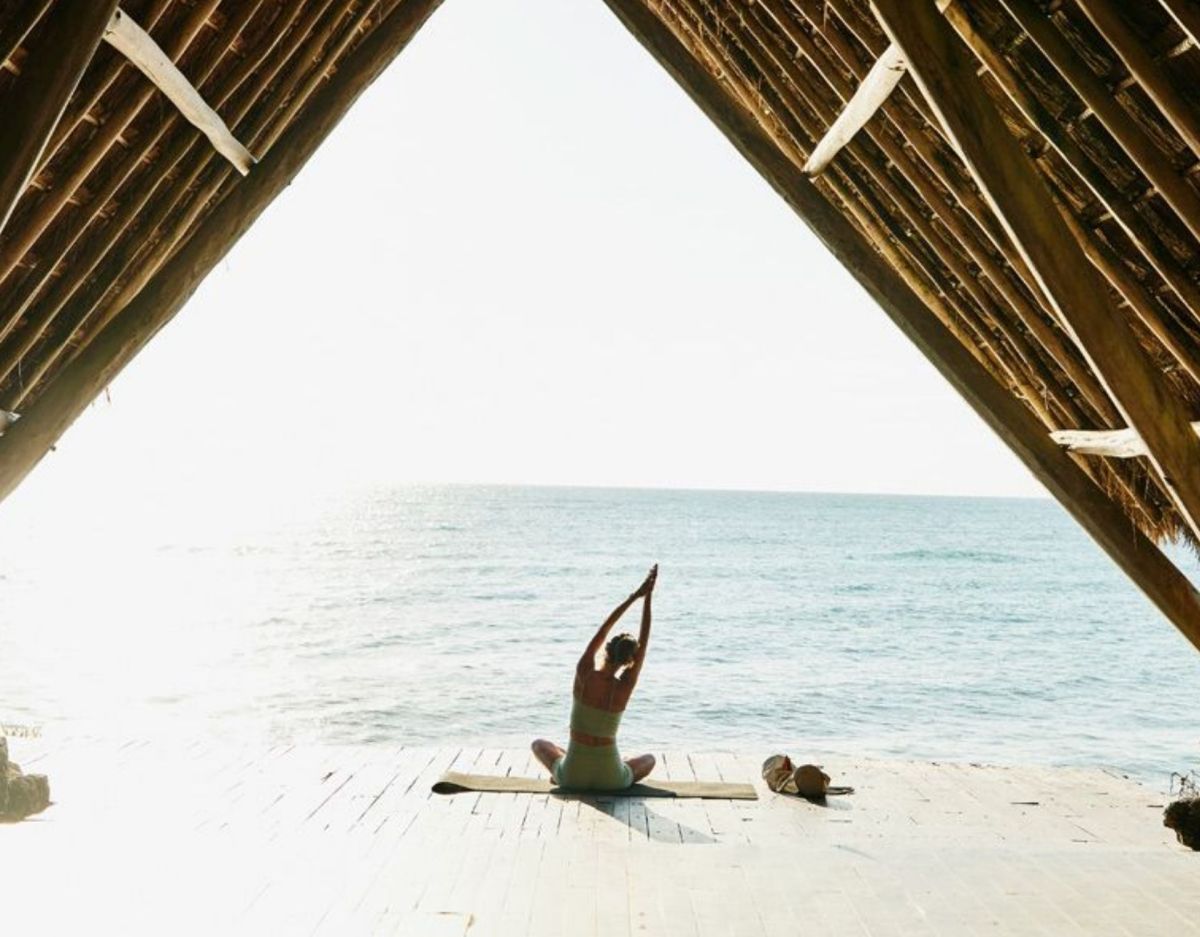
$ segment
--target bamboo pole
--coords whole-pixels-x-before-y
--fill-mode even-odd
[[[178,188],[186,194],[178,201],[163,199],[143,227],[153,232],[170,220],[170,228],[149,245],[136,242],[116,252],[99,294],[74,317],[60,340],[41,361],[15,399],[22,403],[65,353],[79,354],[93,337],[149,282],[157,271],[192,233],[192,226],[220,193],[222,187],[230,177],[228,169],[217,170],[203,183],[186,208],[182,207],[192,186],[209,166],[206,155],[201,154],[193,171]],[[278,109],[265,116],[261,124],[247,135],[251,146],[262,153],[269,150],[295,114],[307,101],[320,81],[375,12],[379,0],[343,0],[342,5],[317,36],[307,44],[313,56],[299,64],[316,63],[310,68],[292,68],[271,95]],[[333,49],[322,56],[321,51],[337,32],[343,17],[353,14],[355,18]],[[88,327],[81,335],[77,330],[86,323]]]
[[[1149,52],[1128,26],[1112,0],[1077,0],[1078,6],[1110,45],[1145,92],[1168,119],[1194,153],[1200,157],[1200,121],[1193,103],[1184,97],[1169,80],[1165,72],[1157,66]]]
[[[914,289],[948,327],[998,379],[1002,379],[1034,411],[1047,429],[1078,424],[1083,419],[1079,407],[1061,392],[1058,381],[1047,372],[1038,355],[1020,333],[1012,329],[1005,316],[991,316],[992,301],[964,267],[952,265],[956,257],[882,170],[882,161],[869,152],[856,157],[857,165],[865,168],[929,246],[929,251],[950,267],[963,290],[980,306],[979,315],[969,312],[969,302],[957,311],[969,333],[969,337],[952,321],[938,284],[945,277],[940,271],[930,268],[921,251],[908,250],[911,260],[886,250],[887,238],[872,234],[872,223],[860,221],[860,228],[873,238]],[[770,113],[790,118],[808,112],[812,117],[795,135],[803,150],[809,152],[832,111],[813,91],[815,81],[798,72],[790,56],[770,55],[770,49],[778,47],[774,38],[752,28],[753,11],[746,17],[739,15],[735,18],[749,34],[749,41],[739,38],[728,25],[730,17],[720,21],[723,29],[735,38],[777,100],[765,102]],[[1107,464],[1090,464],[1080,458],[1082,469],[1100,486],[1116,486],[1129,509],[1141,517],[1149,529],[1163,529],[1163,517],[1154,503],[1147,498],[1144,481],[1134,478],[1129,468]],[[1016,362],[1010,360],[990,338],[988,332],[1001,334],[1015,354]],[[904,250],[914,241],[911,233],[896,231],[894,241]],[[779,80],[785,75],[804,99],[802,107]],[[740,67],[726,54],[719,66],[727,72],[740,74]],[[693,17],[703,24],[704,18],[693,0],[671,0],[689,6]],[[924,271],[931,286],[904,273],[909,267]],[[895,213],[884,208],[878,213],[884,225]],[[741,81],[766,93],[760,84],[742,75]],[[852,197],[846,204],[853,215],[859,200]],[[868,200],[869,189],[853,182]],[[1040,380],[1044,389],[1039,392],[1030,382]],[[1057,418],[1048,409],[1052,403],[1061,416]],[[990,357],[978,355],[979,348],[987,348]],[[755,103],[742,97],[750,110]],[[758,120],[769,131],[770,121]],[[857,141],[849,148],[855,153],[859,146]],[[720,19],[708,6],[714,20]]]
[[[700,65],[670,30],[641,0],[604,0],[608,6],[637,40],[653,55],[882,308],[987,423],[1169,619],[1200,649],[1200,596],[1178,569],[1147,539],[1132,527],[1127,517],[1047,435],[1035,417],[990,376],[970,352],[942,324],[894,269],[776,145],[774,141],[727,96],[719,82]]]
[[[1047,111],[1032,95],[1025,91],[1019,78],[1005,60],[973,26],[957,0],[950,0],[943,12],[960,37],[988,70],[1001,88],[1035,131],[1046,140],[1091,191],[1099,202],[1113,217],[1150,264],[1189,309],[1200,311],[1200,290],[1163,245],[1151,227],[1137,211],[1132,202],[1119,191],[1066,131],[1062,123]]]
[[[1163,5],[1191,41],[1194,46],[1200,47],[1200,8],[1194,0],[1162,0]]]
[[[922,123],[914,128],[894,94],[880,109],[894,129],[899,149],[912,149],[912,154],[905,154],[903,164],[915,170],[925,186],[924,170],[938,180],[962,210],[956,213],[952,204],[942,218],[948,226],[976,228],[980,236],[963,233],[957,234],[963,244],[979,244],[978,251],[987,258],[971,257],[987,270],[988,277],[1009,303],[1021,309],[1033,309],[1035,315],[1049,318],[1048,305],[1040,295],[1036,280],[979,194],[965,169],[958,173],[959,162],[947,143],[941,152],[933,140],[944,141],[944,134],[918,93],[915,98],[923,107],[910,107]],[[815,66],[817,71],[839,92],[845,85],[838,69],[810,37],[792,25],[780,0],[758,0],[784,35]],[[803,16],[856,78],[861,78],[866,67],[836,28],[820,29],[810,2],[802,2],[801,9]],[[823,0],[840,21],[854,8],[841,0]],[[1019,284],[1024,284],[1030,298],[1020,294]],[[990,242],[995,255],[986,247]]]
[[[1200,239],[1200,196],[1174,168],[1166,156],[1150,139],[1144,131],[1118,103],[1103,82],[1074,51],[1054,25],[1034,5],[1031,0],[999,0],[1098,119],[1121,145],[1196,238]]]
[[[6,63],[23,43],[36,23],[53,4],[53,0],[26,0],[10,10],[7,18],[0,22],[0,68]]]
[[[954,251],[950,249],[932,223],[890,177],[880,160],[862,149],[859,140],[848,144],[847,153],[852,155],[860,175],[865,174],[881,189],[934,256],[938,258],[978,308],[981,316],[1002,334],[1017,358],[1043,382],[1043,393],[1058,394],[1057,384],[1042,370],[1036,352],[1003,318],[994,316],[994,303]],[[815,81],[801,74],[789,57],[770,54],[774,44],[752,15],[737,17],[747,38],[735,37],[760,74],[776,92],[784,111],[799,115],[802,108],[790,90],[777,79],[785,77],[802,99],[803,105],[813,116],[803,129],[810,140],[820,139],[821,127],[829,124],[832,112],[815,91]],[[993,348],[993,352],[1015,385],[1042,417],[1049,429],[1058,425],[1041,402],[1042,396],[1018,367],[1004,361],[1004,356]],[[927,270],[928,277],[935,283],[943,277],[938,270]],[[1079,419],[1078,411],[1068,405],[1066,412]],[[971,323],[978,334],[988,327]],[[803,165],[808,174],[812,157]]]
[[[116,7],[118,0],[96,0],[77,9],[75,5],[59,4],[45,14],[39,42],[29,50],[29,61],[0,108],[4,115],[4,133],[0,138],[0,233],[4,229],[18,200],[25,190],[54,129],[102,38],[104,28]]]
[[[62,146],[80,125],[89,119],[92,114],[121,74],[130,72],[121,56],[115,54],[108,57],[107,63],[89,83],[90,93],[86,99],[72,99],[52,137],[37,171],[41,172],[60,151]],[[152,32],[174,0],[155,0],[144,15],[146,29]],[[186,34],[191,32],[191,18],[181,31]]]
[[[361,94],[408,43],[439,4],[441,0],[404,0],[353,50],[259,164],[254,173],[239,182],[138,296],[115,316],[105,329],[64,369],[0,442],[0,499],[6,498],[94,398],[175,314],[199,284],[269,204],[288,185]]]
[[[1159,472],[1174,503],[1193,532],[1200,539],[1200,443],[1190,429],[1190,419],[1182,402],[1170,393],[1159,372],[1109,298],[1105,286],[1070,232],[1064,232],[1051,191],[1006,125],[974,72],[973,62],[950,27],[931,4],[909,4],[902,0],[872,0],[872,6],[885,30],[905,53],[912,73],[1013,239],[1041,280],[1045,292],[1074,333],[1075,338],[1132,428],[1146,441],[1151,463]]]

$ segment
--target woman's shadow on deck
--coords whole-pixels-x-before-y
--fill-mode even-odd
[[[660,798],[623,795],[617,796],[599,794],[563,793],[553,795],[570,800],[578,800],[581,804],[624,824],[634,833],[645,835],[650,841],[683,845],[717,844],[718,840],[710,834],[696,829],[682,822],[665,817],[652,809],[648,802]]]

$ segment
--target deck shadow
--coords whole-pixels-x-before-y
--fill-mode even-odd
[[[559,794],[554,796],[575,800],[626,825],[631,831],[646,835],[650,841],[680,845],[714,845],[719,842],[715,837],[674,819],[668,818],[654,811],[647,801],[660,798],[614,797],[599,797],[575,794]],[[632,816],[633,811],[619,812],[614,809],[620,800],[641,807],[645,810],[646,825],[635,821],[641,818]]]

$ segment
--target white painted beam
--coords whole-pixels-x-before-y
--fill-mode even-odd
[[[855,93],[815,148],[803,168],[805,173],[811,176],[819,175],[877,111],[902,79],[907,69],[907,65],[897,45],[892,43],[878,58]]]
[[[205,101],[196,89],[152,38],[131,18],[119,9],[113,14],[103,38],[148,77],[179,110],[184,117],[206,135],[215,149],[225,157],[243,175],[247,175],[256,159],[233,135],[222,119]]]

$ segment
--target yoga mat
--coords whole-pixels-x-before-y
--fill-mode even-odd
[[[495,776],[446,772],[431,788],[438,794],[451,794],[467,792],[529,793],[534,794],[571,794],[605,796],[757,800],[757,793],[751,784],[738,783],[654,780],[636,784],[624,789],[599,791],[589,790],[575,790],[558,787],[551,780],[513,776]]]

